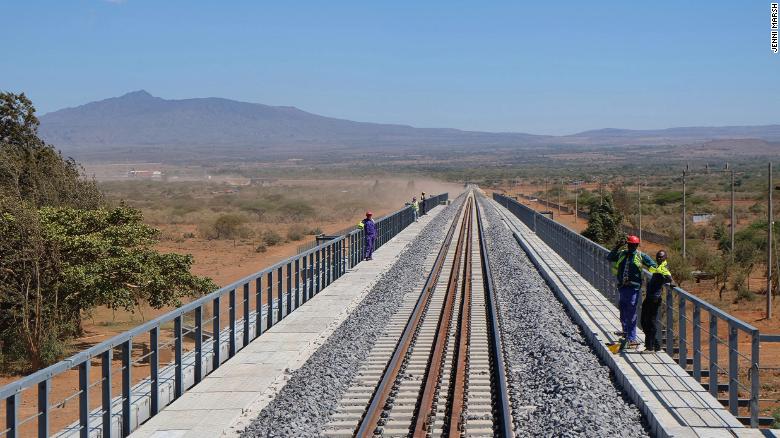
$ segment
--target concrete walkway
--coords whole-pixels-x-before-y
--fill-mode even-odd
[[[599,356],[613,371],[620,386],[640,409],[649,422],[652,434],[661,437],[760,437],[764,435],[758,430],[746,428],[691,376],[666,354],[651,354],[629,353],[618,355],[612,355],[604,344],[617,339],[613,332],[621,330],[618,309],[582,277],[544,242],[514,215],[494,201],[489,200],[504,216],[505,220],[523,249],[575,319]]]
[[[233,436],[238,434],[273,398],[284,385],[292,371],[302,366],[308,359],[327,339],[361,301],[384,272],[388,271],[404,248],[418,235],[422,228],[445,208],[437,206],[376,251],[372,261],[359,264],[240,351],[233,357],[174,402],[130,435],[135,438],[150,437],[155,438]]]

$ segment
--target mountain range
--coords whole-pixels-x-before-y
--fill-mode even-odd
[[[215,159],[261,159],[273,156],[312,154],[330,154],[334,152],[369,153],[376,151],[425,153],[446,150],[450,152],[502,149],[517,150],[544,149],[554,146],[670,145],[700,143],[715,140],[748,138],[772,142],[780,141],[780,125],[712,127],[684,127],[653,130],[600,129],[563,136],[536,135],[524,133],[492,133],[443,128],[418,128],[406,125],[359,122],[316,115],[290,106],[274,106],[242,102],[220,98],[164,99],[140,90],[120,96],[52,112],[41,116],[40,134],[48,141],[68,154],[84,160],[129,156],[135,159],[162,159],[186,156]]]

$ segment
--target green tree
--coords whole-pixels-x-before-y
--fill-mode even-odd
[[[152,247],[159,240],[159,232],[143,224],[140,212],[125,205],[112,207],[107,204],[94,182],[83,178],[80,167],[74,161],[63,159],[57,151],[37,137],[38,122],[31,102],[22,94],[0,93],[0,356],[23,362],[26,367],[39,368],[59,359],[64,351],[63,342],[80,333],[82,316],[98,306],[133,310],[143,302],[156,308],[179,304],[182,297],[204,293],[216,287],[209,279],[193,276],[190,272],[193,257],[174,254],[161,254]]]
[[[55,206],[65,205],[80,208],[94,208],[104,203],[103,198],[94,181],[83,179],[80,165],[71,159],[64,159],[52,146],[47,144],[37,136],[38,121],[31,101],[23,94],[0,93],[0,196],[13,198],[19,201],[24,200],[37,207],[46,205]]]
[[[622,235],[621,227],[623,216],[614,206],[613,201],[610,195],[606,195],[601,204],[597,200],[590,205],[589,218],[587,227],[582,233],[583,236],[595,242],[605,245],[611,244]]]

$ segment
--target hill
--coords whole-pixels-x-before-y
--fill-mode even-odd
[[[516,146],[534,144],[545,137],[525,134],[502,134],[471,132],[452,129],[415,128],[410,126],[358,122],[315,115],[293,107],[240,102],[219,98],[200,98],[177,100],[162,99],[142,90],[121,96],[49,113],[41,117],[41,133],[44,138],[69,153],[74,153],[83,158],[103,155],[107,151],[119,153],[132,151],[139,154],[160,153],[167,156],[175,151],[192,153],[196,155],[213,154],[235,158],[258,158],[264,153],[303,152],[324,152],[337,150],[366,151],[387,149],[446,148],[462,149],[473,145],[494,146]]]
[[[327,156],[337,152],[358,156],[377,152],[390,153],[476,153],[502,150],[514,152],[555,147],[582,147],[595,148],[620,145],[672,145],[699,144],[714,140],[735,139],[751,139],[774,142],[780,141],[780,125],[715,127],[686,127],[651,130],[601,129],[564,136],[550,136],[521,133],[491,133],[442,128],[418,128],[406,125],[367,123],[321,116],[288,106],[273,106],[235,101],[221,98],[162,99],[143,90],[42,115],[40,133],[49,142],[81,160],[219,160],[254,160],[304,155],[308,157]]]

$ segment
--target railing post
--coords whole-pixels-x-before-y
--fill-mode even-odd
[[[286,263],[286,288],[287,292],[286,301],[286,307],[285,316],[290,314],[292,310],[292,263]]]
[[[759,406],[760,388],[760,335],[758,329],[752,331],[751,336],[751,376],[750,411],[750,425],[753,429],[758,427]]]
[[[249,333],[250,329],[250,308],[249,287],[249,283],[245,283],[243,286],[243,344],[242,348],[248,345],[250,341],[250,337]]]
[[[307,255],[302,257],[301,293],[302,304],[308,302],[308,271],[309,273],[308,262],[309,256]]]
[[[150,365],[150,416],[156,415],[159,411],[159,326],[156,326],[149,331],[150,341],[150,355],[149,359]]]
[[[296,310],[300,305],[300,299],[299,295],[300,287],[300,263],[298,258],[294,262],[294,291],[295,297],[294,302]]]
[[[203,373],[202,368],[203,349],[202,342],[203,335],[202,306],[198,306],[194,311],[195,321],[194,320],[195,328],[195,353],[194,376],[194,383],[197,384],[202,380]]]
[[[665,329],[666,345],[666,351],[669,356],[673,356],[674,342],[674,335],[673,294],[673,289],[667,286],[666,293],[666,325]]]
[[[738,331],[731,321],[728,322],[729,340],[728,342],[729,346],[729,381],[728,385],[729,391],[729,411],[734,415],[738,415],[738,391],[739,387],[738,378]]]
[[[315,286],[314,269],[315,268],[314,261],[315,254],[311,253],[309,256],[309,261],[308,265],[309,269],[308,276],[309,277],[308,284],[309,289],[308,294],[308,298],[306,299],[311,299],[314,295]]]
[[[91,358],[88,358],[79,365],[79,413],[80,435],[83,438],[89,438],[89,382],[90,364]]]
[[[102,383],[101,387],[102,399],[102,437],[111,437],[111,430],[112,408],[111,404],[112,398],[112,375],[111,371],[112,353],[113,349],[108,349],[101,354],[101,373]]]
[[[221,363],[220,352],[221,348],[220,343],[220,332],[221,328],[220,319],[220,307],[221,296],[216,296],[213,301],[212,337],[212,354],[213,362],[212,371],[217,369]]]
[[[717,399],[718,391],[718,322],[717,316],[711,311],[709,311],[709,375],[708,379],[709,385],[709,391],[711,395]]]
[[[124,438],[129,435],[131,431],[130,424],[131,402],[132,397],[131,390],[131,364],[132,340],[128,340],[122,344],[121,351],[122,373],[122,434]]]
[[[267,273],[267,307],[268,305],[267,314],[267,330],[270,330],[274,324],[273,320],[274,316],[274,312],[273,311],[274,307],[273,286],[273,272],[272,270]]]
[[[229,347],[228,358],[235,356],[236,348],[235,340],[236,332],[236,289],[229,290],[229,343]]]
[[[20,401],[20,395],[18,392],[5,399],[6,407],[6,420],[7,438],[20,438],[20,436],[17,432]]]
[[[256,313],[255,315],[256,319],[256,323],[255,338],[259,337],[262,332],[262,274],[261,272],[255,280],[255,289]]]
[[[321,289],[321,255],[322,249],[318,249],[314,252],[316,252],[316,279],[314,279],[314,293],[315,295],[319,293]]]
[[[182,349],[182,316],[180,315],[174,318],[174,329],[175,367],[174,385],[175,389],[175,398],[178,399],[184,392],[183,376]]]
[[[278,299],[277,308],[277,322],[283,320],[283,313],[284,307],[283,302],[283,267],[281,266],[277,268],[277,301]]]
[[[687,370],[687,345],[686,302],[684,295],[679,295],[678,323],[678,333],[679,343],[678,341],[679,348],[678,363],[683,370]]]
[[[50,419],[49,410],[49,399],[51,387],[51,382],[49,378],[47,378],[39,383],[38,384],[38,434],[39,438],[48,438],[49,434]]]
[[[693,374],[695,379],[699,382],[701,381],[701,348],[702,350],[701,341],[701,309],[698,303],[694,301],[693,318]]]

